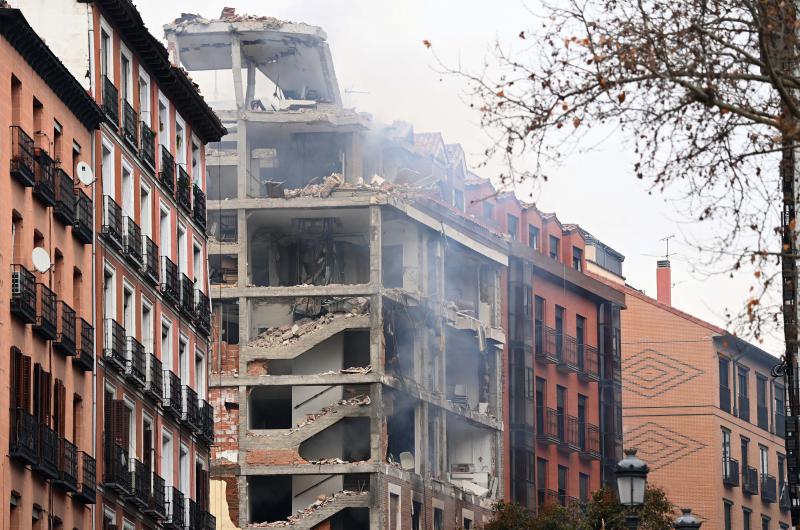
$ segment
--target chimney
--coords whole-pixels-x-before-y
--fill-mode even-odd
[[[671,306],[671,274],[670,261],[665,259],[657,261],[657,302],[670,306]]]

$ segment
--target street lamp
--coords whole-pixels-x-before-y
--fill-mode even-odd
[[[703,522],[698,521],[694,515],[692,515],[690,508],[682,508],[682,515],[677,518],[673,525],[676,530],[698,530]]]
[[[617,463],[616,473],[618,490],[620,503],[628,509],[626,524],[629,529],[634,530],[639,527],[638,511],[644,503],[646,483],[649,468],[643,461],[636,456],[637,448],[625,449],[625,458]]]

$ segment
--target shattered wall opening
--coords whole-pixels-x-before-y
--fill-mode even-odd
[[[249,264],[252,285],[270,287],[304,285],[364,284],[369,282],[369,219],[366,210],[336,210],[334,216],[332,211],[284,211],[260,210],[250,214],[248,225],[250,237],[249,248],[250,255]]]
[[[250,391],[248,408],[249,416],[249,429],[288,429],[292,427],[292,386],[255,386]]]
[[[211,254],[208,256],[209,280],[212,285],[226,285],[233,286],[237,284],[238,272],[238,255],[234,254]]]
[[[207,179],[207,191],[209,200],[220,200],[233,199],[237,198],[237,168],[233,165],[214,165],[211,177]],[[209,166],[213,165],[213,160],[209,159]]]
[[[385,411],[387,418],[387,435],[388,441],[386,451],[386,461],[394,463],[400,463],[402,453],[410,453],[412,457],[416,455],[416,408],[418,401],[410,397],[397,392],[392,392],[385,395]]]
[[[249,476],[248,481],[249,515],[249,523],[261,523],[272,522],[287,519],[292,513],[292,476]]]
[[[338,513],[330,519],[330,530],[369,530],[369,508],[346,508]]]
[[[332,414],[338,414],[344,407],[361,407],[370,405],[368,385],[260,385],[249,388],[248,404],[249,424],[251,430],[266,430],[297,429]]]
[[[381,269],[383,286],[387,288],[401,288],[411,292],[421,292],[422,288],[419,276],[421,253],[420,249],[421,235],[417,227],[394,214],[388,212],[383,215],[382,224],[382,265]]]
[[[363,417],[348,417],[340,420],[330,427],[303,442],[300,446],[299,453],[301,457],[313,463],[334,463],[366,461],[370,459],[370,419]]]
[[[238,239],[238,229],[237,214],[235,210],[208,210],[208,230],[209,238],[221,243],[235,243]]]
[[[385,371],[401,377],[414,378],[415,374],[415,336],[420,331],[416,328],[416,324],[403,306],[387,299],[384,303],[384,325]]]
[[[214,311],[217,315],[216,320],[219,324],[219,335],[222,342],[229,345],[237,345],[239,342],[239,304],[238,300],[214,300]]]
[[[496,471],[494,463],[494,437],[491,430],[477,425],[452,414],[448,414],[447,421],[447,467],[451,481],[473,493],[481,495],[486,494],[494,485]]]
[[[482,343],[476,333],[449,329],[447,335],[445,360],[446,394],[447,399],[456,405],[481,413],[491,412],[495,414],[496,388],[496,367],[494,363],[494,356],[490,354],[487,347],[481,350]]]

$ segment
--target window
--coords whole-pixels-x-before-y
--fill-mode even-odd
[[[111,39],[108,33],[102,28],[100,38],[100,72],[102,76],[113,78],[110,69],[112,62],[110,59],[111,49]]]
[[[760,374],[756,374],[757,388],[757,425],[764,430],[769,430],[769,405],[768,394],[768,379]]]
[[[179,224],[177,232],[178,254],[178,271],[183,274],[188,274],[187,247],[187,243],[186,228]]]
[[[508,233],[512,240],[516,241],[518,238],[518,232],[519,218],[513,215],[508,214],[507,219],[508,229]]]
[[[137,448],[136,423],[135,404],[127,399],[125,399],[124,402],[125,409],[127,410],[126,416],[128,433],[127,439],[128,447],[128,453],[132,459],[137,453]]]
[[[560,306],[555,306],[555,352],[558,360],[561,361],[563,357],[564,333],[565,309]]]
[[[743,507],[743,530],[751,530],[751,510],[747,508]]]
[[[151,94],[149,77],[142,72],[140,72],[139,83],[139,110],[140,118],[148,127],[152,127],[151,121],[150,110]]]
[[[538,490],[542,492],[546,491],[548,482],[547,479],[547,470],[548,464],[547,460],[541,458],[537,458],[537,476]]]
[[[545,301],[543,298],[536,296],[534,300],[535,337],[535,354],[538,355],[544,352],[544,335],[545,331],[544,326]]]
[[[557,421],[558,437],[562,442],[566,441],[565,431],[566,429],[566,396],[567,390],[564,386],[557,385],[556,390],[556,399]]]
[[[146,468],[151,471],[155,469],[154,464],[156,460],[156,454],[154,444],[154,435],[153,420],[148,416],[143,414],[142,435],[142,461]]]
[[[185,127],[180,117],[176,117],[176,122],[175,145],[176,145],[175,160],[176,164],[182,166],[186,170],[186,154],[185,131]]]
[[[544,433],[544,415],[546,404],[546,381],[540,377],[536,377],[535,384],[536,419],[536,429],[538,433]]]
[[[136,331],[134,310],[135,306],[134,297],[134,288],[126,281],[124,281],[123,292],[123,320],[122,324],[128,336],[135,337],[136,335]]]
[[[198,349],[195,356],[195,390],[201,398],[205,398],[206,392],[206,376],[205,372],[206,366],[205,360],[202,351]]]
[[[141,318],[142,334],[141,332],[142,343],[146,352],[150,354],[154,354],[154,330],[153,309],[151,303],[143,299],[142,301]]]
[[[723,468],[724,477],[728,478],[731,474],[730,464],[731,452],[731,434],[728,429],[722,428],[722,446]]]
[[[764,446],[759,446],[760,460],[760,469],[762,477],[769,474],[769,457],[768,448]]]
[[[133,183],[134,179],[132,170],[128,162],[123,160],[122,167],[122,197],[121,201],[122,215],[126,217],[134,218],[134,192]]]
[[[140,192],[140,226],[142,235],[152,238],[152,201],[149,187],[142,185]]]
[[[115,174],[114,151],[112,145],[103,138],[102,145],[101,173],[103,194],[115,198]]]
[[[11,386],[11,392],[12,406],[20,408],[26,411],[30,412],[31,402],[31,357],[24,355],[17,347],[11,347],[11,371],[12,375]]]
[[[162,433],[162,439],[161,444],[162,448],[161,455],[161,474],[165,482],[165,485],[168,495],[171,494],[171,487],[174,485],[173,480],[173,455],[172,436],[168,431],[164,430]]]
[[[764,530],[769,530],[770,526],[770,519],[768,516],[762,515],[761,518],[761,529]]]
[[[785,436],[785,416],[786,404],[785,400],[786,392],[784,386],[775,384],[774,389],[774,432],[780,436]]]
[[[729,501],[724,501],[724,530],[731,530],[731,519],[732,503]]]
[[[578,394],[578,439],[580,449],[586,449],[587,421],[587,411],[588,397],[584,395]]]
[[[172,359],[172,334],[171,323],[166,320],[162,320],[161,333],[161,357],[163,369],[173,371],[174,369]]]
[[[412,501],[412,507],[411,520],[412,530],[420,530],[421,528],[420,522],[421,523],[422,503],[417,501]]]
[[[589,498],[589,476],[583,473],[579,473],[579,500],[582,502],[588,502]]]
[[[81,425],[83,425],[83,406],[82,397],[78,394],[73,394],[73,399],[72,410],[73,418],[72,441],[78,448],[82,447]]]
[[[400,495],[393,493],[389,493],[389,530],[400,530],[401,526],[400,501]]]
[[[487,199],[483,201],[483,217],[487,219],[494,220],[494,204]]]
[[[582,271],[583,250],[577,247],[573,247],[572,262],[573,269],[578,271]]]
[[[133,93],[131,85],[132,74],[131,69],[131,58],[123,52],[121,55],[121,68],[120,91],[120,95],[123,101],[132,102]]]
[[[786,486],[785,481],[786,477],[785,468],[785,456],[781,454],[777,454],[777,476],[778,496],[779,502],[784,496],[789,494],[785,490]]]
[[[171,258],[172,254],[171,243],[171,219],[170,210],[162,205],[160,210],[159,225],[160,233],[158,243],[161,255]]]
[[[562,505],[566,505],[567,499],[567,490],[568,472],[568,468],[564,466],[558,465],[558,493],[559,501]]]
[[[191,495],[190,488],[190,476],[189,453],[189,448],[181,443],[179,458],[179,468],[180,490],[187,498]]]
[[[738,377],[737,381],[738,387],[738,417],[746,421],[750,420],[749,390],[748,387],[748,370],[744,367],[739,366],[738,369]]]
[[[158,120],[159,144],[168,149],[170,148],[169,143],[169,115],[166,102],[159,98],[158,111]]]
[[[179,376],[184,384],[189,384],[189,361],[187,353],[188,345],[188,339],[182,334],[179,341]]]
[[[549,238],[549,256],[553,259],[559,260],[559,250],[560,240],[555,236],[551,235]]]
[[[192,175],[193,183],[201,187],[200,168],[200,153],[201,153],[199,145],[194,141],[192,141],[191,150],[191,161]]]
[[[743,477],[746,477],[747,469],[749,466],[749,454],[748,456],[749,448],[749,439],[742,436],[740,441],[741,447],[741,466]]]
[[[529,224],[529,239],[528,243],[530,248],[539,250],[539,245],[540,231],[538,227]]]
[[[582,372],[585,368],[585,362],[584,358],[585,350],[585,339],[586,319],[580,315],[576,315],[576,348],[578,369]]]
[[[204,292],[204,261],[202,255],[202,246],[197,241],[193,241],[193,263],[194,287]]]
[[[720,408],[727,412],[731,411],[730,404],[731,406],[730,400],[731,398],[729,376],[730,378],[729,360],[720,356],[718,360],[719,368],[719,378],[720,384],[719,392]]]
[[[103,294],[103,310],[104,318],[109,319],[116,319],[116,288],[115,273],[114,269],[106,265],[104,269]]]
[[[434,507],[433,512],[433,530],[444,530],[444,513],[442,508]]]

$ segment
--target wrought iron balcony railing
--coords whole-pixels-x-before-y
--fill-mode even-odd
[[[195,303],[194,284],[185,274],[181,273],[180,276],[180,310],[188,319],[193,319],[195,315]]]
[[[106,239],[113,244],[120,250],[124,247],[122,237],[123,230],[122,211],[120,206],[116,203],[112,197],[108,195],[104,195],[103,200],[103,222],[101,230]]]
[[[57,298],[54,292],[42,283],[36,283],[36,320],[32,329],[47,340],[57,340],[58,318]]]
[[[173,415],[176,419],[181,420],[183,416],[183,404],[180,378],[170,370],[164,370],[164,379],[163,406],[165,410]]]
[[[140,268],[143,266],[143,261],[142,244],[143,242],[140,228],[131,217],[124,217],[123,222],[123,252],[128,260]]]
[[[740,469],[738,460],[731,458],[723,458],[722,462],[723,480],[723,484],[730,487],[738,487],[740,483]]]
[[[199,186],[195,184],[193,187],[193,217],[199,226],[205,229],[207,224],[206,199],[206,195]]]
[[[11,176],[26,187],[32,187],[34,184],[34,141],[20,126],[11,126],[11,138],[12,152],[10,168]]]
[[[125,331],[123,327],[113,319],[105,319],[104,359],[106,364],[115,368],[121,373],[124,373],[126,367],[125,346]]]
[[[560,449],[569,452],[578,452],[581,450],[580,437],[580,423],[577,417],[564,414],[558,415],[560,440],[559,445]]]
[[[143,388],[146,381],[146,360],[144,347],[135,337],[129,336],[126,339],[126,367],[125,372],[127,377],[137,386]]]
[[[23,265],[17,264],[12,264],[11,277],[11,313],[19,318],[25,323],[33,324],[36,320],[36,284],[34,274],[26,269]]]
[[[33,191],[33,195],[39,199],[45,206],[54,206],[56,201],[56,163],[49,155],[46,150],[39,148],[35,148],[35,171]]]
[[[186,499],[186,514],[187,528],[192,529],[199,528],[197,529],[202,529],[202,526],[200,526],[201,515],[201,511],[198,505],[195,500],[190,499]]]
[[[213,407],[206,401],[200,398],[200,415],[202,427],[200,433],[201,438],[210,445],[214,443],[214,418]]]
[[[216,530],[216,520],[214,516],[210,513],[206,511],[202,511],[200,514],[199,528],[203,530]]]
[[[139,155],[142,161],[152,169],[155,169],[155,134],[147,124],[143,120],[140,124],[140,133],[141,141]]]
[[[58,301],[57,310],[57,319],[58,325],[57,334],[57,338],[53,343],[53,348],[61,351],[64,355],[71,356],[76,355],[76,315],[74,310],[63,301]]]
[[[777,502],[778,498],[777,493],[777,482],[774,476],[767,474],[761,474],[760,478],[761,492],[761,498],[763,502],[771,504]]]
[[[56,183],[55,190],[55,203],[53,212],[54,216],[64,224],[70,226],[73,224],[75,216],[76,198],[73,179],[62,169],[58,168],[55,173],[55,179]]]
[[[191,185],[192,187],[191,180],[188,174],[181,165],[177,165],[177,177],[176,198],[179,205],[186,213],[191,214],[192,212],[191,197],[192,192]]]
[[[780,411],[776,410],[774,422],[775,422],[775,434],[781,437],[785,438],[786,434],[786,417],[784,413]]]
[[[122,109],[123,107],[122,133],[123,137],[135,150],[138,145],[138,116],[133,107],[128,101],[123,99]]]
[[[537,420],[538,427],[537,438],[541,443],[549,444],[552,443],[559,443],[561,438],[559,431],[559,415],[556,409],[540,407],[536,414],[540,417]]]
[[[578,344],[577,354],[578,356],[578,378],[586,382],[599,381],[600,377],[598,351],[596,347],[585,344],[582,345]]]
[[[92,210],[92,202],[91,198],[78,189],[75,193],[75,213],[73,223],[73,235],[80,241],[85,244],[91,244],[93,237]]]
[[[115,127],[119,127],[119,100],[118,91],[115,85],[107,76],[103,76],[103,88],[102,107],[106,114],[109,120]]]
[[[175,194],[175,164],[173,156],[165,146],[161,146],[161,155],[159,176],[159,180],[164,187],[169,192],[170,196]]]
[[[152,354],[147,354],[147,374],[145,388],[145,392],[153,399],[158,402],[162,401],[164,384],[163,381],[163,370],[161,361]]]
[[[142,462],[134,458],[130,460],[130,489],[129,493],[126,497],[129,503],[144,509],[149,503],[151,492],[151,488],[150,475],[149,471]]]
[[[738,397],[738,417],[746,421],[750,421],[750,402],[748,397],[740,394]]]
[[[147,505],[143,511],[157,519],[162,519],[166,517],[167,509],[166,511],[165,484],[165,480],[156,473],[152,473],[151,492]]]
[[[208,336],[210,332],[211,320],[211,311],[209,298],[199,289],[195,289],[195,312],[194,321],[195,319],[197,329],[205,335]]]
[[[742,482],[743,492],[749,495],[757,495],[759,490],[759,473],[754,467],[746,466],[742,470]]]
[[[143,242],[143,265],[142,270],[145,277],[147,279],[154,285],[158,285],[160,276],[158,263],[159,251],[158,247],[149,236],[142,236]]]
[[[131,482],[129,458],[127,449],[115,441],[111,435],[105,435],[104,454],[104,475],[103,479],[104,487],[115,491],[119,494],[124,495],[130,494],[131,488]]]
[[[600,429],[597,425],[586,423],[579,424],[579,441],[581,457],[591,460],[599,460],[601,456]]]
[[[59,477],[54,483],[69,492],[74,493],[78,491],[78,454],[76,446],[64,438],[59,439]]]
[[[186,518],[185,515],[185,499],[183,493],[175,487],[168,488],[168,497],[167,514],[166,518],[162,523],[163,528],[175,530],[184,530]]]
[[[197,394],[192,388],[187,385],[182,385],[182,421],[195,432],[200,432],[202,426],[200,420],[199,406],[198,401]]]
[[[180,289],[177,266],[166,256],[161,256],[161,292],[165,299],[176,305],[177,305],[180,298]]]
[[[96,500],[96,462],[94,458],[85,452],[78,452],[78,479],[79,491],[73,497],[85,504],[94,504]]]
[[[32,466],[37,463],[39,455],[39,424],[35,417],[23,408],[19,407],[11,408],[11,418],[10,449],[9,456],[18,459],[24,463]]]
[[[77,320],[77,331],[76,335],[78,339],[77,350],[77,354],[73,359],[73,365],[84,371],[92,371],[94,363],[94,328],[82,317]]]
[[[58,478],[59,474],[59,438],[56,432],[47,425],[41,423],[38,425],[39,431],[39,453],[37,463],[32,468],[41,473],[46,477],[54,480]]]
[[[557,356],[558,355],[557,367],[559,371],[566,373],[579,371],[579,362],[577,352],[577,342],[575,338],[562,333],[560,334],[556,333]]]

